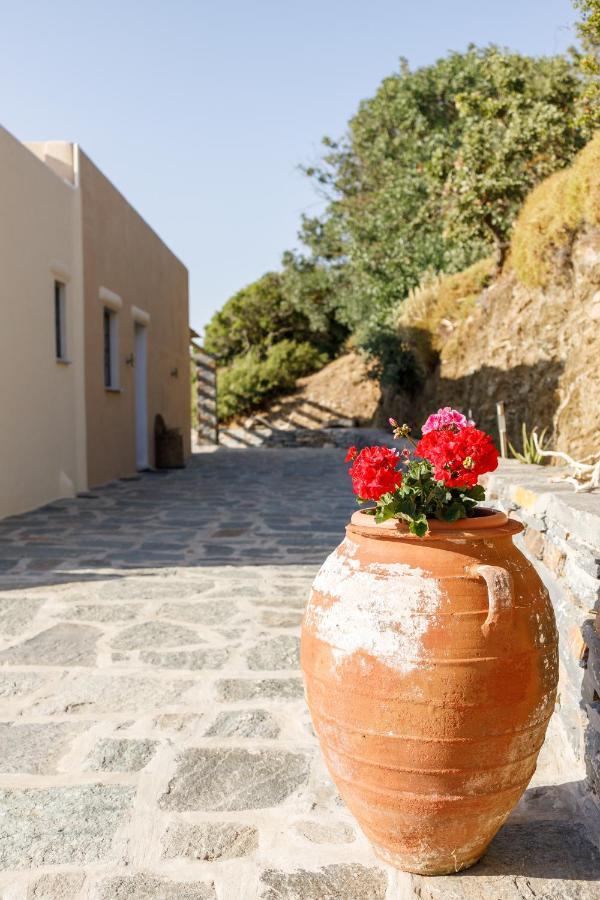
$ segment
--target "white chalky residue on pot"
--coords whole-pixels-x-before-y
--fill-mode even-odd
[[[313,595],[307,609],[306,626],[314,631],[317,637],[332,647],[335,661],[338,665],[354,653],[361,651],[370,655],[392,668],[403,673],[410,672],[424,655],[422,639],[430,624],[430,618],[439,608],[441,593],[439,585],[435,580],[424,576],[422,570],[402,563],[385,564],[374,563],[361,568],[358,561],[344,555],[345,541],[339,549],[329,556],[315,579],[313,590],[336,601],[329,605],[315,605]]]
[[[356,556],[356,554],[359,548],[358,544],[357,544],[349,538],[347,536],[344,540],[343,545],[345,547],[346,551],[348,557],[352,557]]]

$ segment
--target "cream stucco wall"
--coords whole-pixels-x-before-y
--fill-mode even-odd
[[[80,194],[76,185],[78,147],[66,143],[54,144],[50,153],[61,164],[50,168],[0,126],[0,517],[25,511],[86,487],[85,411],[83,337],[83,289]],[[54,336],[54,278],[66,282],[67,334],[68,364],[56,362]],[[55,171],[67,176],[69,183]]]
[[[134,329],[136,319],[147,324],[148,354],[147,403],[147,430],[150,465],[154,462],[153,429],[155,414],[161,414],[168,426],[181,428],[186,456],[190,451],[190,412],[188,282],[187,269],[111,183],[84,153],[79,154],[79,171],[82,206],[85,311],[85,343],[88,475],[90,485],[94,486],[136,472],[135,397],[135,369],[131,364],[134,353]],[[118,391],[106,390],[104,383],[103,346],[103,309],[106,305],[116,310],[118,318]]]

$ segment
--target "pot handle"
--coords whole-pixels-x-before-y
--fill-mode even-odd
[[[478,563],[470,568],[471,573],[482,577],[486,582],[488,593],[488,613],[485,621],[481,627],[484,637],[488,634],[491,628],[499,624],[502,616],[513,611],[514,607],[514,585],[511,573],[503,567]]]

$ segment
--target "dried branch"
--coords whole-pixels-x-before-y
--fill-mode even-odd
[[[541,457],[551,457],[563,460],[567,466],[567,471],[549,480],[553,482],[565,481],[573,485],[576,492],[590,492],[600,487],[600,459],[590,463],[575,460],[566,453],[559,451],[543,450],[539,443],[537,433],[533,432],[532,436],[536,449]],[[585,459],[593,458],[589,456]]]

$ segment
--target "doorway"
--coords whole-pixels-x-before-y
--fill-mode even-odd
[[[135,424],[136,446],[136,466],[139,471],[149,468],[148,451],[148,410],[147,387],[147,327],[141,323],[135,322],[134,353],[135,366],[134,370],[135,386]]]

